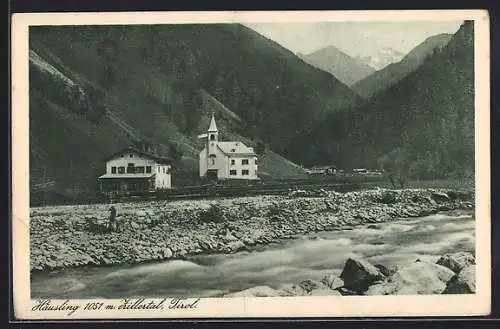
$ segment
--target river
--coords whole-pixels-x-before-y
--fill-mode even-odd
[[[373,264],[392,265],[403,265],[418,258],[434,261],[444,254],[462,251],[473,251],[475,244],[475,221],[471,215],[454,217],[441,214],[420,218],[404,219],[381,224],[360,226],[349,230],[316,233],[294,239],[259,247],[254,250],[240,252],[229,255],[209,255],[192,257],[186,260],[175,260],[144,264],[121,266],[70,269],[54,273],[37,273],[31,276],[31,298],[111,298],[134,297],[214,297],[260,285],[265,285],[275,288],[288,283],[298,283],[305,279],[320,280],[325,274],[334,272],[340,274],[345,261],[351,255],[362,256]]]

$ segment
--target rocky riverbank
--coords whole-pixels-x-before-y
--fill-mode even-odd
[[[273,289],[267,286],[258,286],[241,291],[225,295],[224,297],[266,297],[289,296],[332,296],[355,295],[419,295],[442,294],[474,294],[476,289],[476,273],[475,258],[471,253],[465,252],[444,255],[435,263],[424,261],[417,259],[411,264],[398,268],[388,268],[379,264],[374,265],[363,259],[355,258],[348,258],[339,277],[333,273],[325,276],[321,281],[307,280],[291,285],[284,285],[278,289]]]
[[[157,201],[116,204],[119,232],[97,233],[89,230],[88,221],[106,220],[111,204],[46,207],[30,209],[30,258],[32,271],[47,271],[84,266],[126,264],[184,258],[198,254],[229,253],[312,232],[348,229],[358,225],[383,222],[401,218],[419,217],[446,211],[474,210],[474,193],[470,191],[458,191],[427,189],[389,190],[377,189],[368,191],[341,193],[321,190],[315,191],[292,191],[286,196],[264,196],[215,200],[177,201]]]

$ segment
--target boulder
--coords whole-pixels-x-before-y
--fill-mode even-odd
[[[476,289],[476,265],[469,265],[463,269],[448,282],[444,291],[443,290],[443,294],[471,294],[475,293]]]
[[[286,284],[281,286],[278,290],[278,294],[281,296],[304,296],[308,295],[308,292],[303,289],[303,288],[296,284]]]
[[[321,281],[323,283],[322,284],[331,289],[336,289],[344,286],[344,281],[336,275],[332,273],[333,274],[328,274],[323,277]]]
[[[474,255],[469,252],[458,252],[458,253],[443,255],[436,263],[440,265],[444,266],[450,269],[454,272],[458,274],[462,269],[468,266],[475,264],[475,259]]]
[[[446,283],[454,276],[454,272],[443,266],[428,262],[418,261],[399,269],[392,275],[382,282],[370,286],[365,293],[365,295],[406,295],[429,294],[441,294],[446,287]]]
[[[252,238],[248,237],[244,237],[243,236],[242,241],[245,245],[252,246],[256,244],[254,240]]]
[[[310,293],[311,296],[342,296],[342,295],[339,291],[330,289],[322,288],[318,288],[320,289],[313,289]]]
[[[342,288],[335,289],[343,296],[354,296],[359,295],[361,294],[357,292],[344,287],[340,287]]]
[[[146,211],[142,210],[137,210],[136,212],[136,216],[139,217],[146,217],[148,215]]]
[[[386,267],[386,266],[379,264],[375,264],[374,266],[385,276],[387,277],[392,275],[393,274],[397,271],[397,268],[393,266]]]
[[[377,281],[384,279],[385,277],[377,268],[367,261],[362,259],[356,258],[349,258],[346,262],[342,271],[340,277],[344,282],[344,286],[349,289],[359,292],[365,291],[370,285]]]
[[[431,194],[431,198],[435,201],[439,203],[440,202],[445,202],[450,201],[449,195],[443,192],[434,192]]]
[[[169,248],[163,248],[161,252],[163,256],[163,258],[166,258],[167,259],[172,257],[173,255],[173,253],[171,249]]]
[[[241,241],[239,240],[231,242],[229,242],[226,246],[227,250],[230,252],[236,252],[244,248],[245,248],[245,244]]]
[[[316,281],[310,280],[305,280],[301,282],[300,281],[299,285],[302,289],[308,293],[315,289],[323,288],[321,283]]]
[[[228,294],[224,295],[224,297],[271,297],[280,296],[277,291],[273,289],[268,286],[256,286],[245,290]]]

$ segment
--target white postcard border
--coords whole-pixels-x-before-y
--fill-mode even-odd
[[[84,319],[149,318],[291,317],[354,317],[445,316],[488,315],[491,307],[491,290],[490,173],[489,26],[488,12],[481,10],[438,10],[406,11],[345,11],[269,12],[138,12],[116,13],[44,13],[14,14],[12,21],[12,211],[13,288],[15,316],[21,319]],[[235,22],[242,23],[273,22],[368,21],[407,20],[474,20],[475,50],[476,187],[476,249],[477,271],[476,295],[403,296],[281,297],[235,298],[203,298],[196,303],[196,309],[170,309],[171,297],[164,302],[164,310],[130,310],[108,309],[104,311],[82,310],[88,302],[119,306],[123,300],[69,300],[66,304],[79,305],[79,309],[70,315],[68,311],[33,311],[39,301],[30,299],[29,234],[29,162],[28,27],[36,25],[156,24],[187,23],[208,23]],[[52,305],[63,304],[66,300],[51,300]],[[147,298],[159,302],[163,298]]]

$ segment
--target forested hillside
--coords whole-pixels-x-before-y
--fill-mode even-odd
[[[319,157],[328,154],[331,162],[337,160],[341,166],[384,166],[388,169],[403,171],[408,177],[425,178],[471,175],[474,169],[474,44],[473,21],[467,21],[460,28],[446,46],[425,59],[424,63],[398,83],[386,90],[377,94],[364,104],[352,111],[339,114],[333,114],[312,134],[304,138],[321,141],[333,141],[328,143],[318,142],[309,152]]]
[[[330,113],[348,109],[359,103],[360,99],[355,93],[331,75],[307,64],[289,51],[252,30],[237,24],[214,24],[210,25],[71,26],[30,27],[30,171],[32,187],[46,188],[74,195],[95,192],[95,179],[102,171],[104,157],[128,144],[146,140],[163,146],[167,153],[182,154],[176,167],[186,175],[197,176],[197,155],[202,146],[196,136],[206,130],[210,113],[215,111],[222,138],[238,138],[254,146],[260,142],[268,147],[260,164],[262,176],[291,177],[304,174],[300,168],[285,158],[301,163],[309,162],[295,147],[296,136],[309,132]]]

